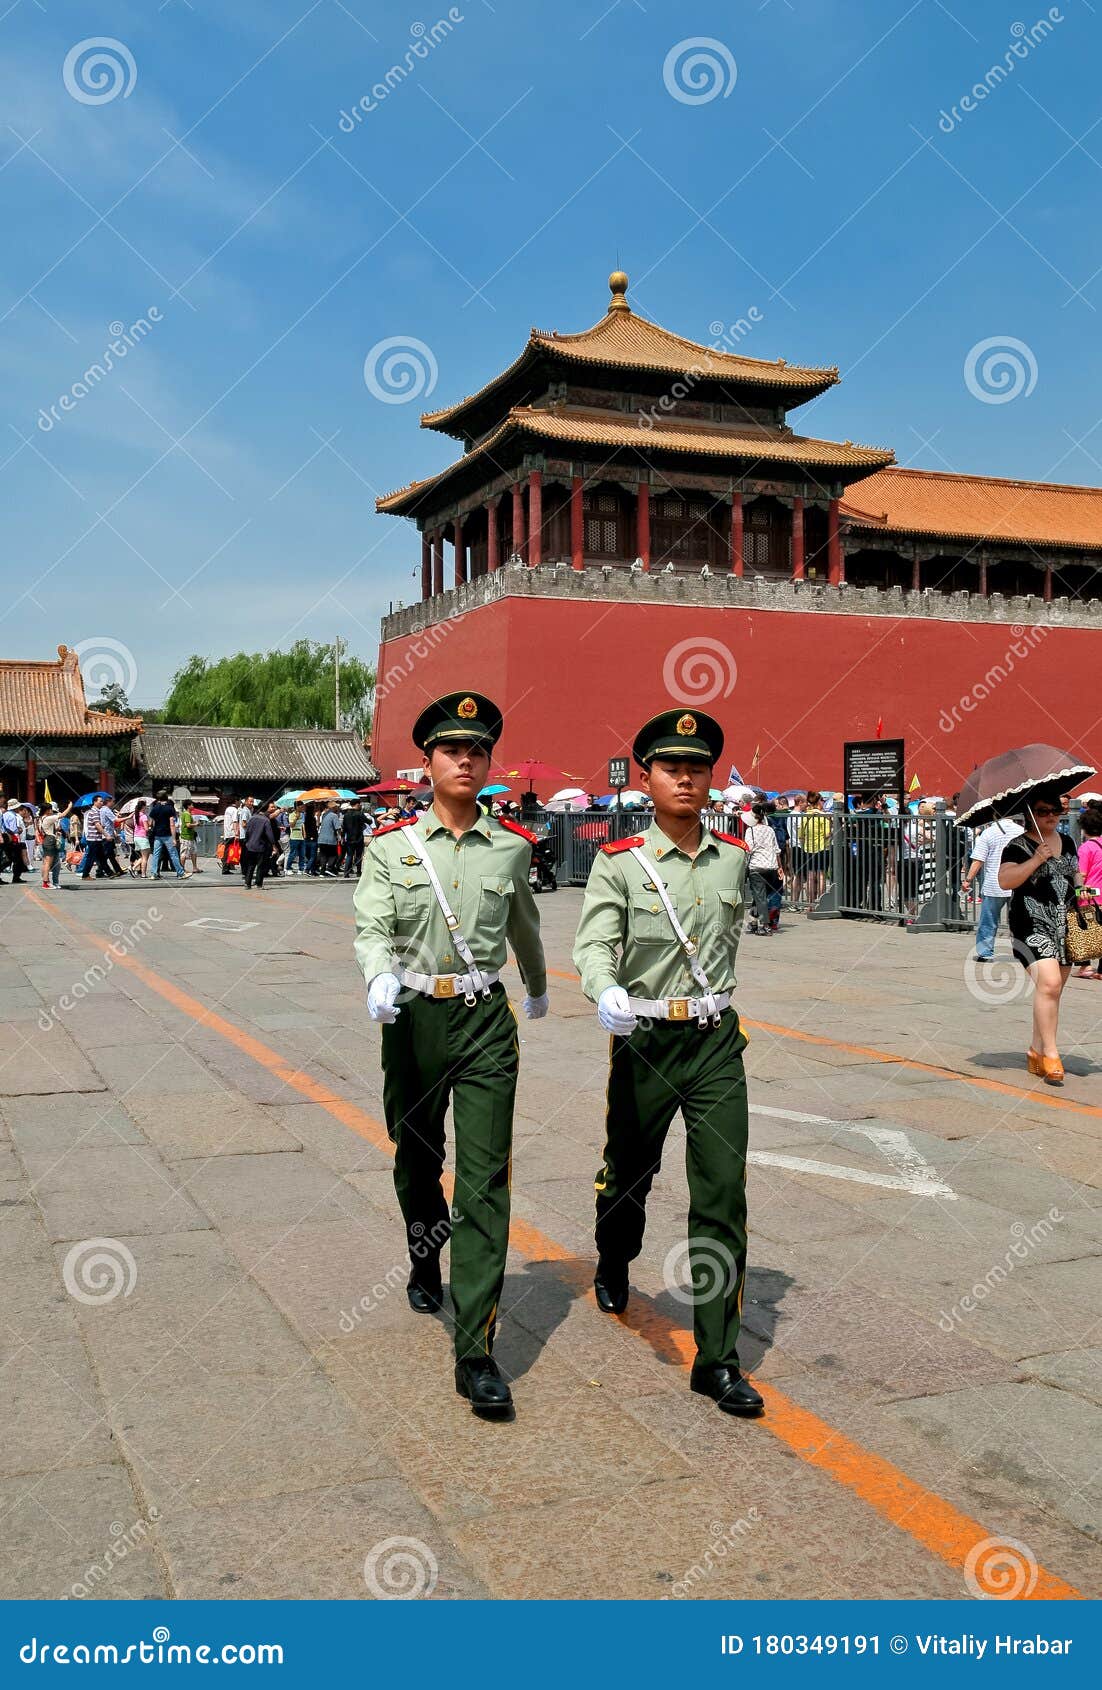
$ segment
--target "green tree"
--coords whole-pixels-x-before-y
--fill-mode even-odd
[[[335,691],[334,646],[303,639],[295,642],[289,650],[247,654],[243,652],[211,661],[194,654],[175,674],[161,717],[167,723],[262,728],[320,728],[347,727],[366,738],[371,722],[370,702],[375,682],[374,670],[364,661],[347,655],[344,642],[340,642],[340,723],[334,723]]]
[[[111,681],[103,683],[99,697],[92,701],[89,707],[94,710],[121,716],[134,717],[140,713],[132,709],[123,686],[119,682]]]

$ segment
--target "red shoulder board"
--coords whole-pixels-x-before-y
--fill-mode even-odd
[[[376,830],[370,838],[374,839],[414,824],[418,818],[414,817],[409,817]]]
[[[498,820],[500,826],[512,833],[522,837],[534,845],[539,842],[538,836],[526,827],[512,821],[501,818],[494,818]]]
[[[733,835],[718,831],[712,830],[711,837],[739,847],[746,851],[750,851],[744,840]]]
[[[603,853],[611,855],[643,846],[644,842],[643,836],[633,836],[604,844],[600,848]]]

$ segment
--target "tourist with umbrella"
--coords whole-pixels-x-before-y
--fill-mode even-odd
[[[1057,828],[1062,816],[1061,797],[1096,771],[1068,753],[1044,744],[1032,744],[992,758],[975,770],[961,790],[957,810],[958,825],[990,821],[1017,813],[1025,830],[1004,847],[998,874],[1000,886],[1011,893],[1007,919],[1015,953],[1033,980],[1033,1039],[1026,1058],[1029,1072],[1055,1087],[1064,1083],[1064,1070],[1057,1047],[1060,1000],[1071,971],[1067,934],[1069,913],[1074,914],[1083,885],[1075,845]]]

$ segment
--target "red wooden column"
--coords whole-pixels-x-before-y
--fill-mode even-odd
[[[515,555],[523,558],[525,551],[525,531],[523,493],[522,483],[518,480],[512,486],[512,550]]]
[[[467,579],[465,544],[461,514],[457,512],[454,522],[454,585],[458,586],[465,583]]]
[[[832,585],[839,586],[844,583],[844,566],[840,540],[839,519],[839,507],[840,501],[836,498],[832,498],[829,503],[828,512],[828,582]]]
[[[921,563],[919,555],[916,548],[912,563],[912,575],[911,590],[915,592],[921,591]]]
[[[636,555],[642,562],[645,570],[650,570],[651,558],[650,508],[651,492],[649,482],[640,482],[637,487],[636,538]]]
[[[1043,598],[1044,602],[1051,602],[1053,595],[1053,569],[1051,563],[1045,566],[1043,581]]]
[[[572,480],[571,491],[570,516],[572,567],[580,572],[584,567],[584,524],[583,501],[583,477],[575,476]]]
[[[734,491],[732,499],[730,549],[730,563],[731,571],[736,577],[744,576],[743,508],[743,493]]]
[[[444,592],[444,537],[442,529],[437,529],[432,537],[433,555],[432,578],[432,589],[433,597]]]
[[[493,498],[487,501],[485,508],[487,519],[487,573],[496,572],[500,564],[498,518],[498,498]]]
[[[986,555],[981,554],[978,561],[978,591],[980,596],[989,597],[988,574],[988,567]]]
[[[528,562],[530,567],[538,567],[542,562],[542,472],[537,469],[529,473],[529,537]]]
[[[422,601],[426,600],[431,596],[432,588],[432,572],[431,539],[428,531],[424,530],[421,534],[421,595]]]
[[[791,551],[792,580],[805,580],[804,501],[800,495],[793,498]]]
[[[37,771],[35,758],[28,752],[26,756],[26,801],[30,803],[36,803],[36,787]]]

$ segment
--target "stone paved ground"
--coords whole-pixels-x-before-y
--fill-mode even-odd
[[[3,1255],[0,1596],[366,1597],[365,1558],[377,1583],[422,1579],[435,1597],[958,1597],[971,1591],[961,1563],[984,1537],[1015,1539],[1016,1575],[1054,1593],[1099,1592],[1101,987],[1073,980],[1064,1011],[1068,1085],[1053,1095],[1024,1074],[1029,1007],[1013,969],[968,988],[965,939],[791,919],[775,940],[745,940],[740,1001],[752,1027],[751,1246],[744,1359],[770,1397],[765,1423],[731,1423],[686,1389],[686,1307],[662,1270],[683,1229],[686,1184],[675,1126],[626,1320],[600,1316],[590,1296],[591,1180],[601,1152],[606,1043],[570,974],[578,893],[544,899],[552,1016],[523,1030],[513,1241],[497,1355],[515,1383],[516,1423],[483,1425],[451,1391],[447,1322],[410,1315],[380,1102],[378,1049],[352,959],[349,888],[283,881],[257,895],[211,873],[190,885],[0,889],[0,1249]],[[390,1538],[417,1540],[395,1562]]]

